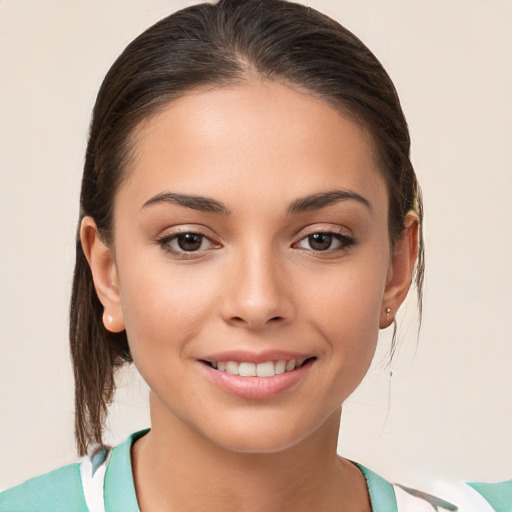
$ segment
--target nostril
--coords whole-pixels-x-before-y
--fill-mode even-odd
[[[266,319],[256,318],[251,317],[245,318],[242,316],[232,316],[230,320],[234,325],[246,325],[250,328],[258,329],[263,327],[265,325],[269,325],[280,324],[284,322],[285,318],[284,316],[277,315]]]
[[[280,316],[276,316],[268,319],[268,322],[272,322],[285,320],[284,319],[284,317]],[[235,316],[231,319],[237,322],[245,322],[247,321],[243,318],[239,316]]]

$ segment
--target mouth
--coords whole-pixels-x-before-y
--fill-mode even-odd
[[[316,357],[308,357],[308,358],[285,360],[279,360],[275,361],[271,360],[259,363],[229,360],[225,361],[205,360],[201,360],[202,363],[217,371],[240,377],[252,377],[269,378],[291,372],[307,365],[317,359]]]
[[[303,382],[307,380],[313,366],[319,357],[310,353],[295,352],[276,349],[254,350],[235,349],[211,354],[205,354],[197,360],[209,382],[222,391],[233,396],[247,400],[260,400],[269,399],[292,391]]]

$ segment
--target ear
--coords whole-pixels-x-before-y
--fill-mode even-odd
[[[92,273],[95,289],[99,299],[104,308],[103,319],[104,326],[108,331],[117,333],[125,330],[125,324],[118,286],[118,275],[114,257],[112,251],[100,238],[97,227],[94,221],[91,217],[87,216],[81,221],[80,235],[82,247]]]
[[[406,216],[404,222],[404,229],[399,240],[395,242],[391,261],[388,272],[387,281],[383,297],[380,328],[388,327],[393,321],[397,311],[406,297],[410,287],[413,273],[418,253],[419,221],[418,216],[413,212],[409,212]]]

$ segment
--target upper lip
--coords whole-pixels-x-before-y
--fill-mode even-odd
[[[209,354],[200,358],[200,360],[212,362],[225,362],[229,361],[242,362],[247,362],[257,364],[272,361],[280,361],[303,360],[315,357],[312,353],[297,352],[281,350],[277,350],[272,349],[258,352],[243,350],[232,350]]]

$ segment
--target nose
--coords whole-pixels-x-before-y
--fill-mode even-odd
[[[287,277],[287,273],[271,250],[254,249],[254,247],[236,256],[235,261],[230,262],[221,302],[221,313],[223,318],[227,323],[253,330],[258,330],[274,326],[287,324],[292,320],[294,312],[294,306],[291,294],[290,281]]]

